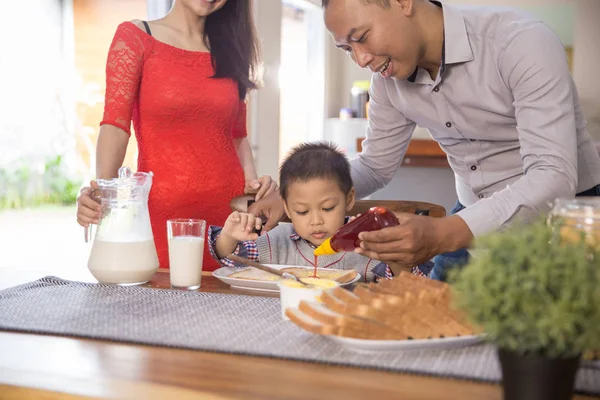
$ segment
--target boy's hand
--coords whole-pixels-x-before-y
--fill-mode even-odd
[[[234,211],[227,219],[221,232],[222,235],[225,235],[238,241],[256,240],[258,238],[258,234],[253,229],[260,230],[262,226],[262,222],[260,218],[257,217],[253,214]]]

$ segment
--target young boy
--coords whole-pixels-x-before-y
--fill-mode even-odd
[[[208,234],[211,254],[221,265],[230,267],[239,266],[227,258],[232,253],[261,263],[300,266],[314,266],[313,250],[348,221],[346,215],[352,208],[356,199],[348,160],[335,146],[324,142],[301,144],[292,149],[280,168],[280,193],[284,203],[286,213],[292,223],[280,225],[259,237],[253,229],[260,229],[262,225],[261,219],[252,214],[233,212],[226,221],[223,228],[210,226]],[[352,252],[343,252],[332,255],[319,256],[317,262],[319,268],[346,269],[355,269],[367,283],[381,278],[392,278],[392,272],[386,264]]]

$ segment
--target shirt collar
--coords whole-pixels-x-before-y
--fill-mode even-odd
[[[444,42],[443,59],[442,67],[446,64],[452,64],[472,61],[474,57],[470,44],[463,15],[458,8],[448,4],[441,4],[439,5],[443,8],[444,28]]]
[[[316,249],[317,247],[309,241],[299,236],[293,228],[291,235],[290,233],[290,239],[293,241],[301,241],[305,243],[311,247],[312,249]]]
[[[469,41],[463,16],[458,9],[446,4],[436,1],[430,1],[443,9],[444,26],[442,50],[442,57],[440,69],[440,75],[442,75],[447,64],[452,64],[471,61],[474,59]],[[414,84],[418,75],[419,68],[417,67],[411,76],[406,79],[410,82]]]

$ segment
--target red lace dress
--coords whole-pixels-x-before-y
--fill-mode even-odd
[[[118,27],[108,54],[106,73],[106,94],[104,116],[101,124],[109,124],[129,132],[132,121],[138,143],[138,171],[153,171],[154,177],[149,202],[149,210],[154,237],[161,268],[169,268],[166,220],[173,218],[197,218],[206,220],[207,224],[222,226],[230,212],[229,202],[233,197],[243,194],[245,180],[242,167],[233,144],[233,139],[246,137],[246,104],[239,100],[237,85],[232,79],[212,79],[213,71],[210,54],[179,49],[158,41],[132,23],[126,21]],[[211,271],[219,267],[205,248],[203,269]]]

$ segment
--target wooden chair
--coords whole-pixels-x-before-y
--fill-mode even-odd
[[[412,213],[439,218],[446,216],[446,211],[444,207],[436,204],[424,202],[399,200],[357,200],[353,208],[348,214],[352,216],[364,213],[370,208],[376,206],[385,207],[392,211]],[[245,195],[234,198],[230,203],[231,211],[247,212],[248,208],[254,201],[254,196],[250,195]],[[282,222],[289,222],[287,216]]]

